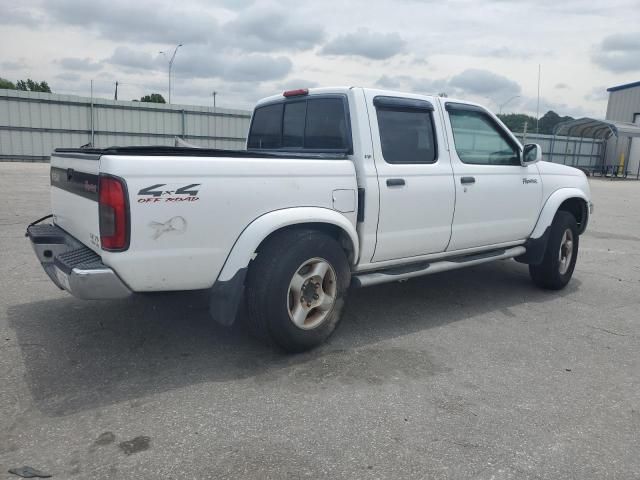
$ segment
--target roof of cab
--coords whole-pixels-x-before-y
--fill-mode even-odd
[[[345,94],[354,87],[344,86],[337,86],[335,87],[326,87],[308,88],[308,95],[326,94],[337,93]],[[284,100],[285,98],[283,94],[286,90],[280,93],[260,99],[256,104],[256,106],[267,103],[271,103],[280,100]],[[300,86],[301,89],[306,87]]]
[[[374,95],[382,95],[421,99],[422,98],[434,99],[438,97],[437,94],[410,92],[405,92],[378,88],[362,87],[363,90]],[[361,87],[350,86],[336,86],[334,87],[324,87],[308,88],[308,95],[329,94],[345,94],[352,89]],[[260,100],[256,103],[256,107],[265,104],[280,101],[284,101],[287,97],[284,97],[284,92],[267,97]],[[445,102],[460,103],[470,105],[486,109],[484,105],[471,101],[446,97],[442,97]]]

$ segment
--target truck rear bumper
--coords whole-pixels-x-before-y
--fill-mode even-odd
[[[67,291],[77,298],[86,299],[114,299],[128,297],[132,292],[117,275],[112,269],[103,264],[100,257],[94,252],[56,225],[46,224],[28,226],[26,235],[30,240],[37,257],[50,279],[60,288]]]

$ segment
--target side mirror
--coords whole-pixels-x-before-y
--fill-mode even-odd
[[[539,144],[526,144],[524,146],[521,158],[521,165],[526,166],[530,165],[542,160],[542,150]]]

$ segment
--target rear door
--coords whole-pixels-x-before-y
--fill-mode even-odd
[[[100,245],[98,195],[99,171],[100,156],[91,154],[56,153],[51,156],[50,178],[51,182],[51,203],[54,223],[81,242],[95,251],[101,254]]]
[[[445,251],[450,238],[455,198],[451,166],[445,144],[443,132],[431,98],[417,95],[406,97],[393,97],[384,92],[367,91],[367,103],[372,134],[375,165],[377,170],[380,195],[379,215],[376,246],[373,258],[374,262],[417,256]]]
[[[540,211],[542,198],[542,184],[537,165],[521,166],[519,156],[520,146],[489,112],[478,106],[453,102],[445,102],[445,116],[451,148],[451,161],[455,177],[456,203],[449,251],[516,241],[526,239],[534,228]]]

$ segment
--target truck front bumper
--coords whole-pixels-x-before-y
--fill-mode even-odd
[[[113,270],[102,263],[100,256],[56,225],[47,224],[29,225],[26,233],[43,268],[52,281],[60,288],[67,291],[77,298],[86,299],[114,299],[128,297],[132,292],[117,275]]]

